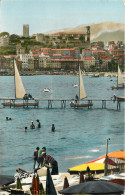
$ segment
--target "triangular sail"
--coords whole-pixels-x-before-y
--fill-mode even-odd
[[[87,95],[85,91],[83,80],[81,70],[79,65],[79,98],[80,100],[85,98],[86,96],[87,98]]]
[[[124,82],[122,74],[120,69],[118,65],[118,85],[123,84],[124,84]]]
[[[15,76],[15,97],[18,98],[23,98],[26,93],[25,89],[23,85],[22,80],[19,74],[15,61],[14,62]]]

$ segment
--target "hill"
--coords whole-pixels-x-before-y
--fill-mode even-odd
[[[117,41],[123,41],[124,39],[124,24],[117,23],[111,22],[105,22],[101,23],[95,24],[90,24],[74,28],[72,29],[67,29],[62,31],[65,32],[79,32],[77,33],[82,32],[86,32],[86,26],[90,26],[90,30],[91,36],[90,35],[91,42],[96,41],[102,41],[106,42],[110,40]]]

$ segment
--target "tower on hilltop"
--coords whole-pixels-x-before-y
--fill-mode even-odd
[[[24,24],[23,27],[23,36],[25,37],[29,37],[29,25],[28,24]]]
[[[86,26],[86,31],[87,37],[87,41],[90,41],[90,26]]]

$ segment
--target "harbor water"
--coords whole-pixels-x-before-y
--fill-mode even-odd
[[[117,111],[117,103],[112,101],[106,102],[106,109],[102,109],[102,101],[93,101],[94,105],[91,109],[85,108],[75,109],[70,107],[70,102],[66,101],[66,108],[61,109],[61,102],[52,102],[52,108],[48,109],[48,101],[41,101],[38,108],[14,108],[4,107],[1,105],[2,101],[0,103],[0,173],[4,175],[13,175],[19,167],[23,168],[27,170],[33,171],[33,151],[38,145],[41,149],[44,145],[47,149],[47,153],[53,156],[58,162],[60,172],[65,172],[72,167],[96,159],[106,153],[106,139],[110,137],[108,148],[108,152],[118,151],[124,149],[124,103],[121,103],[121,107],[120,111]],[[78,87],[74,89],[73,85],[78,82],[78,76],[64,75],[39,75],[35,76],[22,76],[22,78],[26,91],[34,97],[41,98],[73,98],[78,94]],[[123,90],[112,90],[111,86],[117,83],[117,77],[100,77],[96,78],[87,76],[84,76],[83,80],[88,98],[96,99],[105,99],[110,98],[114,95],[124,96]],[[14,97],[14,76],[0,76],[0,97]],[[52,93],[47,93],[43,92],[43,88],[51,88]],[[30,129],[30,124],[32,120],[36,127],[35,129]],[[37,119],[39,119],[41,123],[41,129],[37,128]],[[51,132],[51,128],[52,124],[55,124],[55,132]],[[13,119],[6,122],[6,117],[10,117]],[[28,126],[27,132],[24,132],[24,127]]]

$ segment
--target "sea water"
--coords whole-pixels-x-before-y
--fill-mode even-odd
[[[109,153],[114,151],[123,150],[124,148],[124,103],[121,103],[121,110],[117,111],[117,102],[106,102],[106,109],[102,109],[102,101],[93,101],[94,105],[91,109],[85,108],[75,109],[70,107],[70,102],[66,101],[66,108],[61,109],[61,102],[52,102],[52,108],[48,108],[48,101],[41,101],[38,108],[12,108],[0,106],[0,173],[6,175],[13,175],[19,167],[23,168],[27,170],[33,171],[33,152],[38,145],[41,149],[43,146],[47,148],[47,153],[53,156],[58,162],[60,172],[65,172],[70,168],[98,158],[106,153],[106,142],[107,138],[110,138],[108,148]],[[73,85],[78,82],[78,76],[60,75],[38,75],[36,76],[22,76],[22,78],[26,91],[34,97],[43,98],[54,98],[61,99],[74,98],[77,93],[78,95],[78,88],[74,88]],[[117,83],[117,77],[105,77],[91,78],[87,76],[84,76],[84,84],[88,98],[97,99],[106,99],[111,98],[114,94],[116,95],[123,96],[123,90],[112,90],[111,86]],[[14,80],[13,76],[0,76],[0,97],[14,97]],[[39,119],[41,123],[41,128],[30,129],[30,124],[33,120],[36,127],[37,127],[36,119]],[[52,94],[43,92],[43,88],[51,88]],[[51,128],[52,124],[55,124],[55,132],[51,132]],[[11,117],[12,120],[6,122],[6,117]],[[23,132],[26,125],[28,127],[27,132]]]

